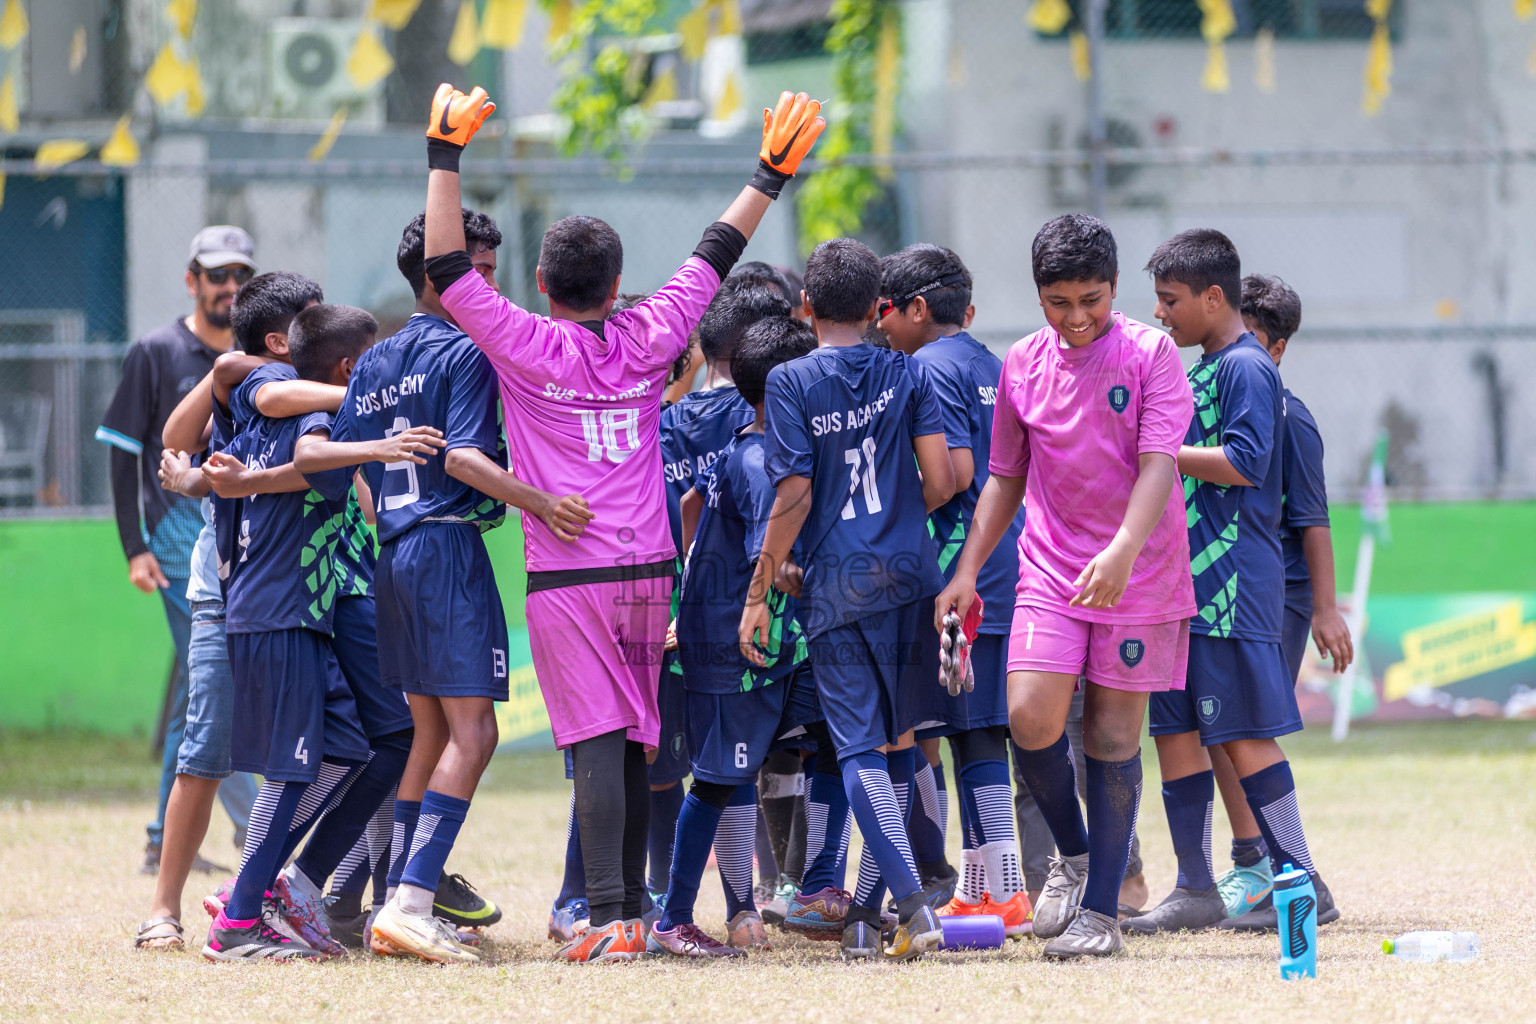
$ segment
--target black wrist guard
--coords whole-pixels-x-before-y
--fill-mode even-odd
[[[440,169],[458,173],[460,168],[460,159],[463,151],[463,147],[436,137],[427,137],[427,160],[429,169]]]
[[[760,158],[758,167],[748,185],[761,192],[774,201],[778,198],[784,186],[793,176],[779,171]]]

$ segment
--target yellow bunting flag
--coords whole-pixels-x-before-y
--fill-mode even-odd
[[[481,48],[479,24],[476,9],[475,0],[461,0],[447,49],[447,54],[452,61],[461,66],[468,65],[475,57]]]
[[[337,108],[326,128],[320,137],[308,153],[308,160],[316,162],[324,160],[334,145],[347,118],[348,107],[344,104]]]
[[[649,84],[640,102],[643,108],[648,108],[657,103],[675,100],[678,94],[677,76],[674,68],[668,67]]]
[[[39,145],[33,160],[39,169],[46,170],[62,167],[83,157],[90,151],[91,147],[86,141],[71,139],[49,140]]]
[[[1529,20],[1536,12],[1536,0],[1514,0],[1514,9],[1517,19],[1523,21]]]
[[[6,75],[0,83],[0,131],[9,134],[15,134],[19,129],[19,111],[14,76],[14,72]]]
[[[186,111],[189,116],[195,118],[200,116],[205,106],[205,93],[198,60],[195,56],[183,63],[186,86]]]
[[[1362,112],[1368,117],[1378,114],[1385,100],[1391,93],[1391,77],[1393,70],[1390,33],[1387,19],[1390,12],[1391,0],[1365,0],[1365,9],[1375,22],[1375,28],[1369,45],[1367,59],[1363,74],[1364,84],[1362,99]]]
[[[893,6],[888,8],[882,20],[876,45],[874,68],[875,95],[871,121],[871,152],[877,157],[889,156],[892,150],[895,127],[895,114],[899,77],[901,52],[897,9]],[[876,169],[882,179],[889,180],[894,175],[888,165]]]
[[[103,145],[99,153],[99,159],[101,163],[112,166],[129,166],[137,164],[140,159],[140,147],[129,129],[132,114],[120,118],[107,142]]]
[[[570,0],[559,0],[549,12],[549,24],[546,39],[546,45],[553,46],[565,38],[570,33],[573,14]]]
[[[1208,44],[1207,62],[1201,78],[1202,88],[1214,93],[1225,93],[1231,88],[1224,45],[1224,41],[1236,30],[1237,23],[1229,0],[1196,0],[1202,12],[1201,34]]]
[[[165,16],[170,20],[177,35],[183,40],[190,40],[198,6],[198,0],[169,0],[164,10]]]
[[[1089,82],[1092,77],[1092,64],[1089,44],[1086,34],[1081,31],[1074,30],[1069,36],[1070,56],[1075,78],[1081,82]]]
[[[1034,0],[1028,14],[1028,22],[1034,30],[1045,35],[1056,35],[1065,29],[1072,17],[1072,12],[1067,0]]]
[[[369,9],[368,17],[381,23],[393,31],[399,31],[409,23],[420,5],[421,0],[373,0]]]
[[[717,121],[723,121],[727,120],[741,109],[743,102],[741,90],[736,72],[732,72],[727,76],[724,86],[711,111],[711,119]]]
[[[527,0],[487,0],[481,20],[481,44],[487,48],[503,50],[514,50],[521,45],[527,13]]]
[[[1255,62],[1254,71],[1254,82],[1259,91],[1272,95],[1277,90],[1277,79],[1275,57],[1275,35],[1271,27],[1265,26],[1256,33],[1254,53]]]
[[[709,35],[709,7],[705,5],[697,8],[680,18],[677,24],[677,30],[682,38],[681,52],[684,59],[690,61],[702,60]]]
[[[88,45],[88,37],[84,26],[80,25],[75,28],[71,38],[69,58],[69,68],[72,75],[78,74],[87,55]]]
[[[174,51],[171,44],[164,43],[144,76],[144,85],[156,103],[162,106],[167,105],[187,92],[187,80],[186,67]]]
[[[4,0],[4,7],[0,11],[0,49],[13,50],[25,37],[30,29],[27,15],[19,0]]]
[[[738,35],[742,34],[742,18],[737,0],[713,0],[719,13],[719,17],[716,34],[721,36]]]
[[[367,91],[390,74],[395,66],[394,58],[381,42],[377,33],[371,24],[364,24],[349,54],[345,68],[349,80],[358,90]]]

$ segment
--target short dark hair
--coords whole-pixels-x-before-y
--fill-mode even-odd
[[[799,298],[798,294],[791,294],[789,283],[777,269],[760,261],[749,261],[737,265],[721,283],[720,288],[722,292],[749,286],[769,287],[778,289],[786,300],[792,307],[798,305]]]
[[[1301,302],[1297,293],[1280,278],[1272,275],[1254,274],[1243,278],[1240,309],[1241,316],[1254,320],[1265,332],[1272,343],[1293,337],[1301,324]]]
[[[1037,233],[1032,244],[1032,270],[1037,289],[1063,281],[1114,283],[1118,274],[1118,251],[1115,239],[1107,224],[1098,218],[1085,214],[1076,213],[1059,216],[1045,223]]]
[[[426,280],[424,246],[425,212],[415,216],[405,229],[397,250],[397,267],[410,284],[414,296],[419,299],[423,294]],[[461,207],[467,250],[472,254],[481,249],[496,249],[502,244],[502,235],[494,220],[485,214]]]
[[[863,341],[876,348],[889,350],[892,348],[889,338],[880,327],[878,321],[870,323],[863,336]]]
[[[261,356],[269,354],[265,340],[268,333],[286,333],[295,315],[312,303],[323,301],[323,292],[319,284],[302,275],[290,272],[276,271],[257,275],[238,289],[231,307],[231,325],[236,342],[246,354]]]
[[[1215,229],[1191,229],[1177,234],[1155,249],[1145,268],[1156,279],[1182,283],[1196,294],[1203,294],[1213,285],[1220,287],[1228,304],[1236,310],[1240,307],[1242,288],[1240,259],[1236,248],[1227,236]]]
[[[767,317],[784,317],[789,315],[792,307],[779,288],[770,283],[742,283],[728,292],[723,286],[699,320],[698,329],[700,349],[706,360],[729,359],[746,331],[751,325]]]
[[[763,403],[767,376],[774,367],[814,351],[817,346],[817,335],[807,324],[786,314],[767,317],[752,324],[746,331],[731,358],[731,375],[740,395],[754,407]]]
[[[784,265],[774,267],[785,281],[788,288],[791,306],[798,309],[801,303],[801,296],[804,289],[804,280],[799,270],[793,267]]]
[[[306,308],[296,315],[289,330],[289,357],[299,377],[307,380],[328,382],[337,363],[345,358],[356,358],[375,341],[378,330],[377,320],[365,310],[347,305],[318,304]]]
[[[615,299],[609,314],[610,318],[617,313],[632,309],[649,298],[651,293],[637,292],[619,293]]]
[[[614,282],[623,270],[623,250],[619,235],[609,224],[597,218],[579,215],[566,217],[548,226],[541,243],[538,267],[550,301],[575,310],[587,310],[600,306],[608,297]]]
[[[936,323],[962,325],[970,302],[973,282],[970,272],[952,250],[929,243],[918,243],[882,258],[882,295],[898,309],[905,309],[919,294],[923,297]]]
[[[863,321],[879,297],[881,284],[881,267],[879,259],[870,248],[857,240],[845,237],[828,240],[818,245],[807,260],[805,271],[805,289],[813,314],[820,320],[836,323],[854,323]]]

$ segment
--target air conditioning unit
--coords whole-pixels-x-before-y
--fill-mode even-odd
[[[277,18],[267,23],[267,114],[272,117],[317,120],[328,120],[342,104],[350,105],[349,122],[381,123],[383,118],[383,82],[377,83],[368,90],[357,89],[346,72],[346,63],[363,24],[357,19]]]

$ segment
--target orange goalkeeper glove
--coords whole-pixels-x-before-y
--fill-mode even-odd
[[[781,94],[775,110],[764,109],[763,143],[760,152],[759,169],[750,184],[773,199],[777,198],[783,186],[794,174],[814,143],[826,126],[825,120],[819,116],[821,104],[804,93],[794,94],[786,91]]]
[[[458,171],[462,150],[496,108],[483,88],[476,87],[467,96],[448,83],[443,83],[438,88],[433,100],[429,124],[426,130],[429,168]]]

